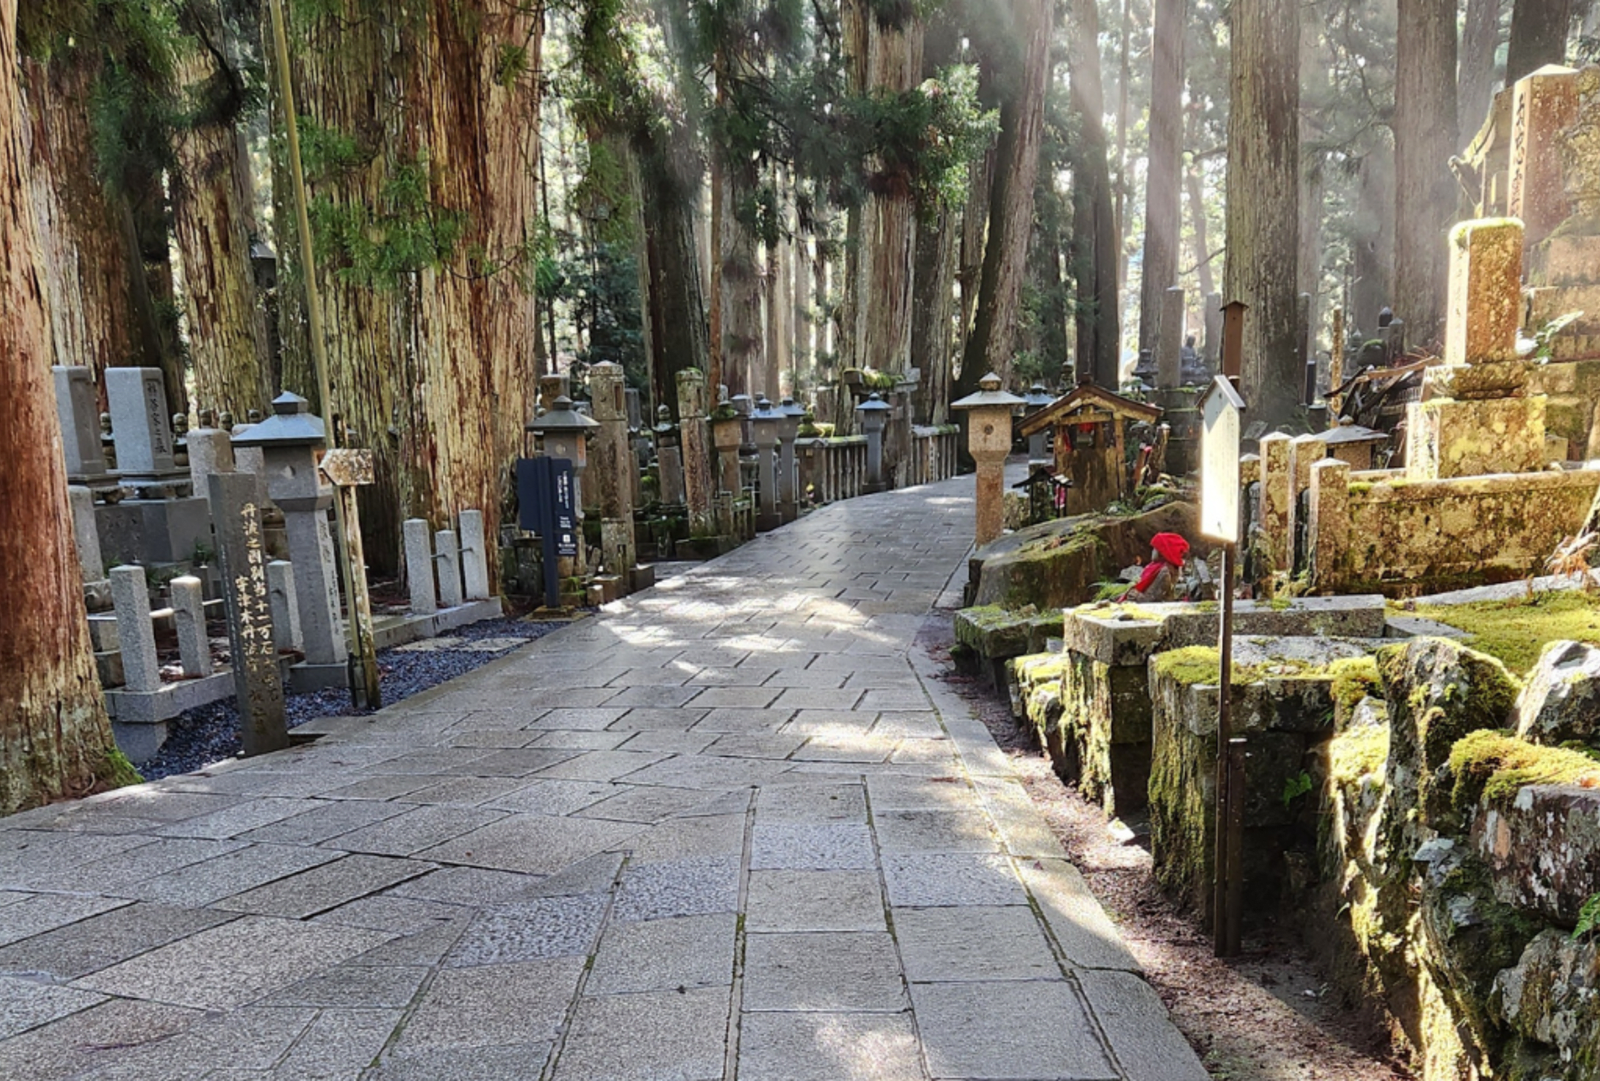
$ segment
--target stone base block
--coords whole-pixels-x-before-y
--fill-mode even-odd
[[[156,755],[164,744],[168,734],[168,725],[166,721],[138,723],[127,723],[113,721],[112,726],[114,739],[119,750],[136,766],[145,763]]]
[[[382,650],[443,634],[448,631],[486,619],[497,618],[504,614],[503,602],[497,597],[467,603],[428,614],[409,615],[382,620],[374,625],[375,648]]]
[[[143,564],[193,561],[198,545],[210,550],[212,541],[208,504],[205,498],[191,497],[157,501],[127,500],[114,504],[97,504],[95,510],[102,551],[108,566],[120,562],[135,561]]]
[[[629,583],[630,592],[638,592],[653,587],[656,581],[655,568],[653,564],[641,564],[632,568],[627,572]]]
[[[1474,400],[1519,397],[1524,394],[1533,366],[1524,360],[1458,364],[1447,364],[1425,369],[1423,376],[1421,399],[1425,401],[1436,399]]]
[[[1576,333],[1591,334],[1600,329],[1600,285],[1592,284],[1593,269],[1591,265],[1591,280],[1585,284],[1531,289],[1526,292],[1526,312],[1524,318],[1524,332],[1531,336],[1552,321],[1570,313],[1581,312],[1577,320],[1567,326],[1567,330]]]
[[[292,666],[289,671],[288,689],[289,693],[308,693],[326,689],[349,688],[349,671],[344,663],[313,664],[309,662],[302,662]]]
[[[1491,474],[1534,472],[1545,467],[1545,397],[1536,396],[1466,401],[1443,398],[1409,404],[1407,412],[1407,478],[1414,480],[1448,479]]]

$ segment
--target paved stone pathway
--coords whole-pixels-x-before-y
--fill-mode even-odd
[[[1196,1081],[1206,1076],[981,724],[936,679],[912,641],[967,552],[973,513],[969,479],[836,504],[467,676],[370,717],[313,722],[322,739],[284,752],[0,821],[0,1078],[319,1078],[595,1081],[821,1081],[933,1079]]]

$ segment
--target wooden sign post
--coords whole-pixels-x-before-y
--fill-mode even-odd
[[[1245,405],[1229,376],[1219,374],[1199,402],[1202,418],[1200,531],[1205,537],[1222,545],[1223,563],[1219,585],[1221,606],[1219,637],[1219,704],[1218,708],[1213,909],[1214,953],[1221,958],[1239,953],[1242,894],[1242,843],[1245,741],[1231,737],[1233,598],[1241,518],[1239,469],[1241,418]]]
[[[334,487],[344,523],[351,612],[351,690],[357,706],[376,709],[382,706],[380,679],[376,660],[375,640],[355,489],[360,486],[374,484],[374,458],[371,449],[336,448],[325,452],[320,462],[320,470]]]

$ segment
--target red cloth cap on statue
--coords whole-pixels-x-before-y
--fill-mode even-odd
[[[1181,567],[1191,545],[1179,534],[1168,532],[1163,532],[1155,535],[1151,542],[1153,549],[1172,565]]]

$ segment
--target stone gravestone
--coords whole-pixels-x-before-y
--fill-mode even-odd
[[[601,522],[602,559],[607,572],[625,575],[636,563],[633,523],[633,496],[637,471],[635,458],[628,441],[629,402],[622,365],[603,362],[590,366],[589,377],[593,416],[599,425],[592,438],[591,453],[593,460],[589,472],[593,479],[592,489],[596,494]]]
[[[431,531],[427,519],[414,518],[405,520],[402,525],[405,555],[412,613],[422,615],[435,613],[438,607],[435,588],[435,574]]]
[[[52,371],[69,483],[82,483],[103,478],[107,471],[96,405],[96,392],[87,367],[54,366]]]
[[[712,449],[708,421],[705,375],[699,369],[690,368],[679,371],[676,375],[680,422],[679,426],[684,482],[684,496],[688,509],[691,535],[709,535],[715,531],[711,505],[714,483],[712,475]]]
[[[119,471],[124,478],[162,478],[175,471],[174,446],[162,373],[158,368],[110,367],[104,372]]]
[[[271,614],[266,552],[256,497],[256,477],[244,473],[216,474],[209,477],[209,495],[227,606],[229,638],[242,745],[245,756],[264,753],[288,746],[284,693]]]

